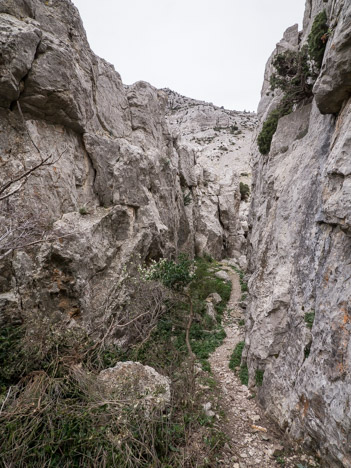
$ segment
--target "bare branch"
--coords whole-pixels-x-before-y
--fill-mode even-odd
[[[46,166],[50,166],[58,162],[63,155],[67,151],[67,147],[62,151],[56,159],[52,160],[53,155],[51,153],[49,156],[43,157],[41,151],[32,138],[23,115],[19,102],[17,100],[17,106],[25,127],[28,137],[40,156],[40,162],[29,169],[21,173],[16,174],[0,187],[0,201],[10,197],[15,193],[19,191],[27,181],[30,175],[32,174],[40,168]],[[15,184],[21,181],[23,182],[20,185],[8,193],[4,194],[5,191]]]

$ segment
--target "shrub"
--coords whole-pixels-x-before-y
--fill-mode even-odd
[[[257,142],[260,153],[264,155],[268,154],[270,150],[273,136],[276,131],[278,124],[279,118],[290,113],[290,109],[280,106],[270,113],[268,117],[263,124],[261,131],[258,136]]]
[[[247,365],[242,365],[239,372],[239,377],[242,384],[247,386],[248,384],[249,377]]]
[[[177,262],[163,259],[153,263],[142,271],[158,277],[159,281],[171,288],[163,304],[164,310],[157,323],[146,333],[137,335],[138,341],[131,343],[123,351],[105,339],[94,343],[84,330],[77,327],[68,329],[66,321],[33,314],[33,321],[5,326],[0,333],[0,407],[0,435],[1,459],[5,466],[95,467],[112,466],[124,467],[183,466],[183,454],[187,447],[189,435],[198,431],[203,410],[200,402],[194,396],[194,370],[190,365],[184,324],[188,323],[189,304],[179,288],[185,289],[191,295],[196,319],[191,325],[190,337],[194,352],[205,368],[209,369],[208,356],[222,341],[225,336],[224,330],[214,321],[208,321],[204,300],[209,293],[218,292],[225,303],[230,297],[230,285],[214,277],[213,259],[198,259],[194,262],[181,255]],[[172,380],[172,407],[165,415],[157,409],[147,416],[138,402],[129,403],[123,395],[111,397],[106,389],[97,379],[97,375],[102,369],[126,360],[136,360],[151,366]],[[128,308],[137,315],[139,303],[140,328],[150,317],[143,314],[143,297],[132,295]],[[201,447],[210,464],[216,456],[213,445],[207,451],[206,444]],[[200,432],[206,437],[218,437],[211,426],[210,431]],[[158,302],[155,279],[149,285]]]
[[[88,213],[87,209],[85,208],[87,207],[83,207],[79,208],[79,213],[84,216],[85,215],[89,214]]]
[[[183,194],[183,200],[184,206],[187,206],[191,204],[192,202],[191,192],[190,192],[186,194]]]
[[[314,61],[320,70],[322,63],[329,31],[327,23],[327,17],[325,9],[315,17],[310,33],[308,37],[308,52],[310,56]]]
[[[242,353],[245,345],[245,343],[244,341],[240,341],[236,346],[231,356],[229,364],[229,368],[232,370],[235,370],[235,368],[239,367],[241,362]]]
[[[180,290],[190,283],[194,276],[193,269],[193,262],[185,255],[183,254],[178,257],[178,262],[164,258],[158,261],[152,260],[150,266],[145,268],[139,268],[139,271],[145,280],[158,280],[165,286],[171,289]]]
[[[284,93],[282,101],[282,105],[291,110],[292,105],[312,96],[312,91],[313,83],[312,79],[314,75],[309,63],[309,58],[307,48],[305,45],[301,50],[297,52],[289,50],[283,53],[275,55],[273,62],[276,72],[271,75],[270,80],[271,89],[274,91],[276,89],[281,89]]]
[[[248,185],[242,182],[240,182],[240,186],[239,186],[241,198],[241,200],[247,200],[250,194],[250,189]]]
[[[305,321],[307,327],[311,329],[313,325],[315,317],[315,313],[313,310],[310,312],[305,313],[304,317],[304,321]]]
[[[257,386],[262,386],[263,381],[264,371],[262,370],[257,369],[255,373],[255,381]]]

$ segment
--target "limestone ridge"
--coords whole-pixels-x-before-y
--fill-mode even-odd
[[[258,393],[260,401],[264,407],[290,436],[319,450],[324,466],[351,466],[350,438],[351,428],[350,396],[351,392],[350,315],[351,276],[350,205],[351,57],[351,5],[349,1],[331,1],[311,0],[306,3],[303,31],[299,33],[296,25],[288,29],[267,64],[258,115],[262,123],[281,98],[279,93],[272,94],[269,90],[269,78],[272,72],[272,57],[277,52],[300,49],[306,41],[316,15],[325,9],[330,31],[321,69],[313,90],[313,99],[298,106],[292,113],[281,118],[268,155],[261,155],[253,142],[253,190],[250,210],[249,269],[252,275],[249,283],[250,297],[246,322],[247,330],[244,357],[249,367],[250,385],[254,384],[257,370],[264,372],[263,384]]]
[[[195,184],[190,183],[192,196],[196,207],[194,213],[195,244],[197,253],[213,252],[217,258],[225,256],[235,258],[244,269],[246,265],[246,237],[248,229],[247,219],[248,213],[248,200],[239,195],[239,182],[251,185],[250,148],[252,135],[257,123],[256,115],[252,113],[227,110],[209,103],[185,97],[168,89],[164,89],[168,96],[168,102],[166,110],[166,117],[172,136],[178,142],[178,151],[185,151],[194,154],[195,159],[194,174]]]
[[[89,47],[84,29],[77,10],[70,1],[6,0],[0,3],[1,62],[0,67],[0,116],[1,186],[52,153],[55,163],[35,171],[20,190],[1,204],[1,224],[5,230],[11,225],[18,232],[30,223],[50,230],[47,242],[35,231],[33,240],[38,242],[30,249],[17,249],[2,259],[0,267],[0,323],[8,318],[43,311],[50,316],[66,317],[68,326],[80,323],[97,334],[102,334],[123,311],[128,299],[121,283],[127,271],[134,269],[133,260],[156,259],[162,256],[177,256],[180,252],[207,253],[219,258],[235,251],[244,240],[240,219],[239,169],[233,186],[221,182],[197,163],[197,149],[174,134],[168,121],[167,93],[141,81],[131,86],[124,86],[119,75],[110,64],[93,54]]]

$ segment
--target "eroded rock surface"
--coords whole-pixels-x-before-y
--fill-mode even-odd
[[[99,373],[99,378],[110,391],[112,394],[125,401],[131,401],[142,405],[147,411],[158,410],[164,410],[170,404],[171,398],[170,379],[160,374],[151,367],[143,365],[138,362],[127,361],[118,363],[112,368],[105,369]]]
[[[246,245],[248,206],[248,199],[240,197],[240,182],[251,187],[250,147],[253,131],[257,124],[256,114],[228,110],[209,103],[185,97],[168,89],[164,89],[168,96],[167,117],[172,136],[177,139],[181,138],[180,154],[185,148],[187,153],[194,154],[195,161],[194,182],[188,183],[195,205],[194,218],[195,240],[195,247],[198,254],[212,252],[216,258],[233,257],[237,259],[242,255],[246,255]]]
[[[114,333],[113,324],[126,314],[129,293],[124,286],[124,279],[128,272],[136,270],[136,263],[166,256],[176,258],[181,251],[191,255],[205,253],[220,258],[245,244],[244,232],[240,224],[240,197],[238,184],[241,168],[247,166],[247,155],[244,163],[236,157],[237,170],[224,179],[219,178],[219,172],[201,161],[199,150],[204,150],[204,145],[190,145],[182,132],[174,133],[167,103],[171,93],[165,90],[158,90],[143,81],[124,87],[120,76],[109,63],[94,55],[90,48],[77,10],[70,1],[6,0],[0,4],[0,114],[1,186],[49,158],[48,162],[33,172],[15,194],[1,202],[0,265],[0,323],[13,316],[25,317],[28,312],[44,311],[49,315],[61,316],[69,326],[78,322],[100,337],[109,329],[109,338],[120,339],[121,333]],[[254,125],[254,116],[229,112],[203,103],[209,110],[208,125],[215,127],[214,115],[221,119],[228,114],[226,125],[237,118],[241,129],[246,121],[247,129],[236,143],[245,145]],[[10,187],[18,189],[21,182]]]
[[[303,32],[299,35],[296,27],[289,30],[277,47],[278,51],[301,47],[306,40],[316,14],[325,9],[333,31],[329,38],[320,74],[314,87],[315,96],[312,102],[303,103],[292,113],[280,119],[269,154],[263,157],[254,147],[253,170],[253,190],[250,219],[249,269],[252,274],[249,284],[250,299],[246,321],[247,328],[245,353],[250,375],[250,384],[254,386],[256,370],[264,371],[263,385],[258,390],[259,399],[266,410],[292,437],[320,451],[324,466],[351,466],[350,438],[351,428],[351,415],[349,397],[351,391],[350,314],[351,281],[350,180],[351,129],[350,70],[351,45],[348,30],[350,23],[350,4],[346,1],[325,2],[313,0],[307,3]],[[279,94],[266,96],[266,85],[258,112],[262,122],[279,100]],[[267,86],[272,69],[270,59],[267,65],[265,80]]]

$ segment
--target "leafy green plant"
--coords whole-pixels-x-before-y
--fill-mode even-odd
[[[327,40],[330,34],[326,21],[327,21],[326,11],[323,11],[315,17],[311,32],[308,38],[308,46],[304,46],[298,51],[288,50],[275,56],[272,62],[275,69],[270,78],[270,90],[279,89],[283,91],[283,97],[278,107],[269,114],[262,128],[257,140],[259,151],[264,155],[269,153],[273,136],[276,131],[279,119],[283,116],[289,114],[292,110],[294,105],[312,96],[312,89],[322,62]],[[318,67],[316,71],[313,63]]]
[[[249,378],[247,365],[245,364],[244,364],[240,366],[241,361],[243,349],[245,344],[243,340],[236,345],[236,346],[231,356],[229,364],[230,369],[236,372],[236,370],[240,365],[239,372],[238,370],[238,375],[240,380],[243,385],[248,385],[248,378]]]
[[[247,365],[242,365],[240,368],[239,374],[239,378],[242,384],[247,386],[248,384],[249,377]]]
[[[89,214],[88,213],[87,209],[85,208],[87,207],[83,207],[79,208],[79,213],[84,216],[85,215]]]
[[[246,184],[242,182],[240,182],[239,186],[241,198],[241,200],[245,200],[245,201],[249,198],[250,192],[250,187]]]
[[[304,317],[304,321],[305,321],[307,327],[311,329],[313,325],[315,317],[315,312],[313,309],[312,311],[305,313]]]
[[[191,204],[192,202],[191,192],[186,193],[188,194],[183,194],[183,200],[184,206],[187,206]]]
[[[264,371],[262,370],[257,369],[255,373],[255,381],[257,386],[262,386],[263,381]]]
[[[289,114],[291,111],[291,107],[280,106],[271,112],[263,124],[262,128],[258,136],[257,141],[259,150],[262,155],[265,155],[269,153],[273,136],[276,131],[280,117]]]
[[[234,371],[236,368],[240,366],[242,354],[245,344],[245,342],[244,341],[240,341],[236,346],[231,356],[229,363],[229,368]]]
[[[327,18],[326,11],[324,10],[315,16],[311,31],[308,37],[308,51],[309,55],[314,61],[319,69],[321,67],[325,50],[326,44],[331,31],[328,27],[327,22]]]
[[[148,280],[156,280],[161,282],[165,286],[171,289],[179,291],[191,282],[194,277],[194,264],[185,254],[181,254],[176,261],[170,260],[163,258],[158,261],[152,260],[149,266],[143,267],[139,267],[139,271],[143,279]]]

